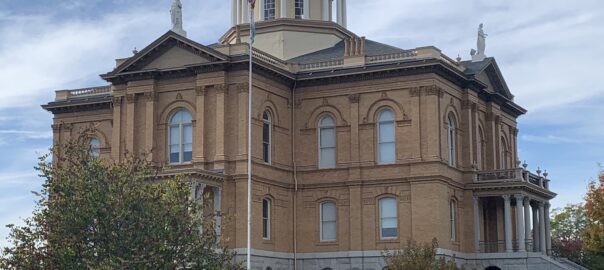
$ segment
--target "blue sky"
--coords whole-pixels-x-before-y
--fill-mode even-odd
[[[604,48],[604,3],[600,0],[584,0],[570,4],[567,0],[510,1],[506,0],[457,0],[349,0],[349,29],[370,39],[405,48],[434,45],[453,58],[459,54],[465,59],[469,59],[469,49],[475,47],[476,26],[483,21],[488,34],[486,54],[496,58],[517,103],[530,111],[520,118],[518,145],[521,159],[528,162],[530,169],[547,169],[552,180],[551,187],[559,196],[551,202],[554,207],[581,201],[588,180],[595,178],[599,170],[598,162],[604,162],[604,96],[604,87],[599,81],[604,71],[600,65]],[[129,56],[134,47],[143,48],[170,28],[170,0],[152,1],[144,0],[0,0],[0,165],[0,246],[5,246],[7,231],[2,225],[12,223],[21,224],[20,218],[30,216],[35,198],[29,191],[40,189],[42,182],[33,170],[38,156],[47,152],[52,140],[51,123],[53,117],[38,106],[54,99],[54,90],[85,87],[106,84],[97,75],[112,70],[115,59]],[[184,26],[190,38],[204,44],[214,43],[229,27],[230,17],[229,0],[182,0],[184,7]]]

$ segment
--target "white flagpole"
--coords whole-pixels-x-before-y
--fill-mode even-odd
[[[252,175],[252,151],[251,153],[252,147],[251,145],[252,141],[252,127],[251,123],[252,119],[252,63],[253,59],[252,55],[253,49],[253,43],[254,39],[253,35],[255,34],[253,29],[254,25],[254,5],[248,1],[248,5],[250,6],[250,29],[249,52],[249,80],[248,84],[249,88],[248,99],[248,150],[247,165],[248,169],[247,196],[247,261],[247,269],[251,270],[251,250],[252,252],[251,243],[252,215],[252,187],[251,189],[252,181],[251,179]]]

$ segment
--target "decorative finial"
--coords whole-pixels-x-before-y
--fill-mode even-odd
[[[548,175],[549,175],[546,169],[543,174],[543,175],[546,179]]]
[[[132,52],[134,56],[135,55],[139,52],[138,51],[136,47],[135,46]]]
[[[528,165],[526,161],[524,161],[523,165],[522,165],[525,170],[527,169]]]
[[[458,64],[460,64],[462,59],[459,52],[458,51],[458,55],[456,59]]]
[[[187,34],[185,30],[184,32],[182,17],[183,19],[182,12],[182,5],[180,1],[181,0],[173,0],[172,6],[170,11],[171,15],[172,27],[172,31],[182,36],[186,37]]]
[[[517,168],[521,168],[521,164],[522,162],[521,161],[517,159],[516,164],[517,164]]]
[[[541,176],[541,172],[542,172],[539,166],[537,170],[538,171],[536,171],[539,176]]]

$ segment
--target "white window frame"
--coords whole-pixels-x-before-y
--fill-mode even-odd
[[[268,164],[272,164],[272,115],[269,111],[265,111],[263,114],[262,139],[262,147],[263,161]],[[268,125],[268,142],[265,142],[264,137],[264,125]],[[266,157],[264,156],[265,152],[265,147],[267,147],[268,151],[266,152],[267,156]],[[263,116],[268,116],[268,120]]]
[[[452,199],[450,201],[450,227],[451,241],[457,241],[457,204],[456,200]]]
[[[276,0],[263,0],[262,3],[263,4],[262,9],[262,19],[266,21],[267,20],[272,20],[276,18]],[[270,15],[270,10],[274,11],[273,12],[272,17]],[[270,6],[272,2],[272,9]]]
[[[294,3],[294,18],[297,19],[303,19],[305,18],[304,14],[306,1],[304,0],[295,0]],[[297,12],[300,11],[300,13],[298,16]],[[299,5],[300,5],[300,7],[296,6]]]
[[[336,203],[333,201],[324,201],[320,203],[320,213],[319,211],[320,217],[320,241],[323,242],[333,242],[337,241],[337,231],[338,233],[337,226],[337,215],[338,209]],[[329,222],[334,224],[335,233],[334,231],[334,238],[332,239],[325,239],[323,234],[324,228],[325,223]],[[324,210],[323,207],[328,204],[332,204],[335,210],[333,220],[324,220],[323,213]]]
[[[173,113],[169,119],[168,126],[168,145],[167,149],[168,155],[168,163],[173,165],[178,164],[186,164],[192,162],[192,156],[190,161],[184,161],[184,152],[185,144],[184,139],[185,135],[184,132],[186,127],[191,127],[191,138],[193,138],[192,117],[191,113],[187,110],[183,108],[180,108]],[[179,151],[178,155],[179,157],[177,162],[173,162],[171,159],[172,150],[171,148],[172,144],[171,143],[173,134],[172,133],[172,127],[178,127],[178,132],[179,140],[178,145]],[[184,122],[173,123],[172,121],[176,114],[181,112],[187,113],[191,118],[191,122],[184,123]],[[190,149],[193,150],[193,145]],[[193,143],[191,140],[191,146]]]
[[[458,166],[457,165],[457,160],[456,137],[457,133],[456,135],[457,122],[455,117],[453,113],[451,112],[450,112],[447,117],[448,121],[447,130],[448,152],[449,158],[449,166],[454,167]]]
[[[377,119],[377,158],[378,164],[392,164],[396,163],[396,158],[397,154],[396,147],[396,118],[393,110],[387,108],[379,111]],[[394,159],[392,160],[385,161],[381,159],[381,144],[392,144],[394,153]],[[392,128],[393,132],[392,136],[393,140],[388,142],[382,141],[381,131],[381,126],[386,124],[392,124]],[[386,112],[389,111],[392,115],[392,120],[381,120],[382,114]]]
[[[261,216],[262,214],[262,236],[263,240],[270,240],[271,238],[271,209],[272,201],[268,198],[263,198],[262,203],[262,211]],[[267,207],[266,211],[267,215],[265,218],[264,214],[264,202],[266,202]],[[264,229],[266,225],[266,235],[264,235]]]
[[[398,239],[399,234],[398,221],[398,207],[397,198],[395,197],[390,196],[386,197],[383,197],[378,200],[378,208],[379,214],[378,212],[379,220],[379,235],[381,240],[387,240]],[[385,219],[394,219],[396,223],[396,236],[391,236],[385,237],[383,236],[384,222]],[[382,214],[382,203],[387,200],[393,200],[395,205],[394,210],[394,217],[383,217]]]
[[[337,167],[337,138],[336,121],[334,117],[330,115],[325,115],[319,119],[318,128],[318,153],[319,169],[329,169]],[[333,129],[333,135],[334,147],[323,147],[321,146],[323,138],[321,134],[323,129]],[[322,153],[324,149],[334,149],[334,155],[333,166],[323,166],[322,158]],[[325,118],[332,118],[333,125],[329,126],[323,126],[322,123]]]

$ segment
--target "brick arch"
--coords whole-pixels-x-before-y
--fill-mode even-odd
[[[443,118],[443,123],[445,123],[444,127],[446,128],[448,124],[448,118],[451,112],[454,115],[456,127],[457,130],[461,130],[460,126],[461,118],[457,109],[456,107],[450,104],[445,108]]]
[[[327,105],[321,105],[314,109],[307,121],[306,126],[308,128],[318,128],[318,123],[323,115],[329,114],[329,115],[333,116],[336,122],[336,126],[343,126],[348,125],[348,122],[344,119],[343,115],[340,110],[338,110],[335,106],[326,104]]]
[[[262,119],[263,113],[267,110],[271,113],[272,121],[272,125],[278,124],[276,125],[280,124],[280,117],[277,108],[276,104],[272,101],[268,99],[264,101],[259,110],[257,116],[258,119]]]
[[[377,116],[378,112],[385,108],[389,108],[392,109],[395,115],[395,120],[398,121],[402,120],[406,120],[407,116],[402,105],[394,100],[388,97],[384,97],[377,100],[371,104],[363,121],[365,123],[373,123],[377,122]]]
[[[179,109],[186,109],[191,115],[194,122],[196,119],[196,109],[195,105],[194,105],[188,101],[184,100],[177,100],[168,104],[161,112],[159,117],[160,123],[168,123],[170,119],[169,119],[173,114],[175,112]]]

